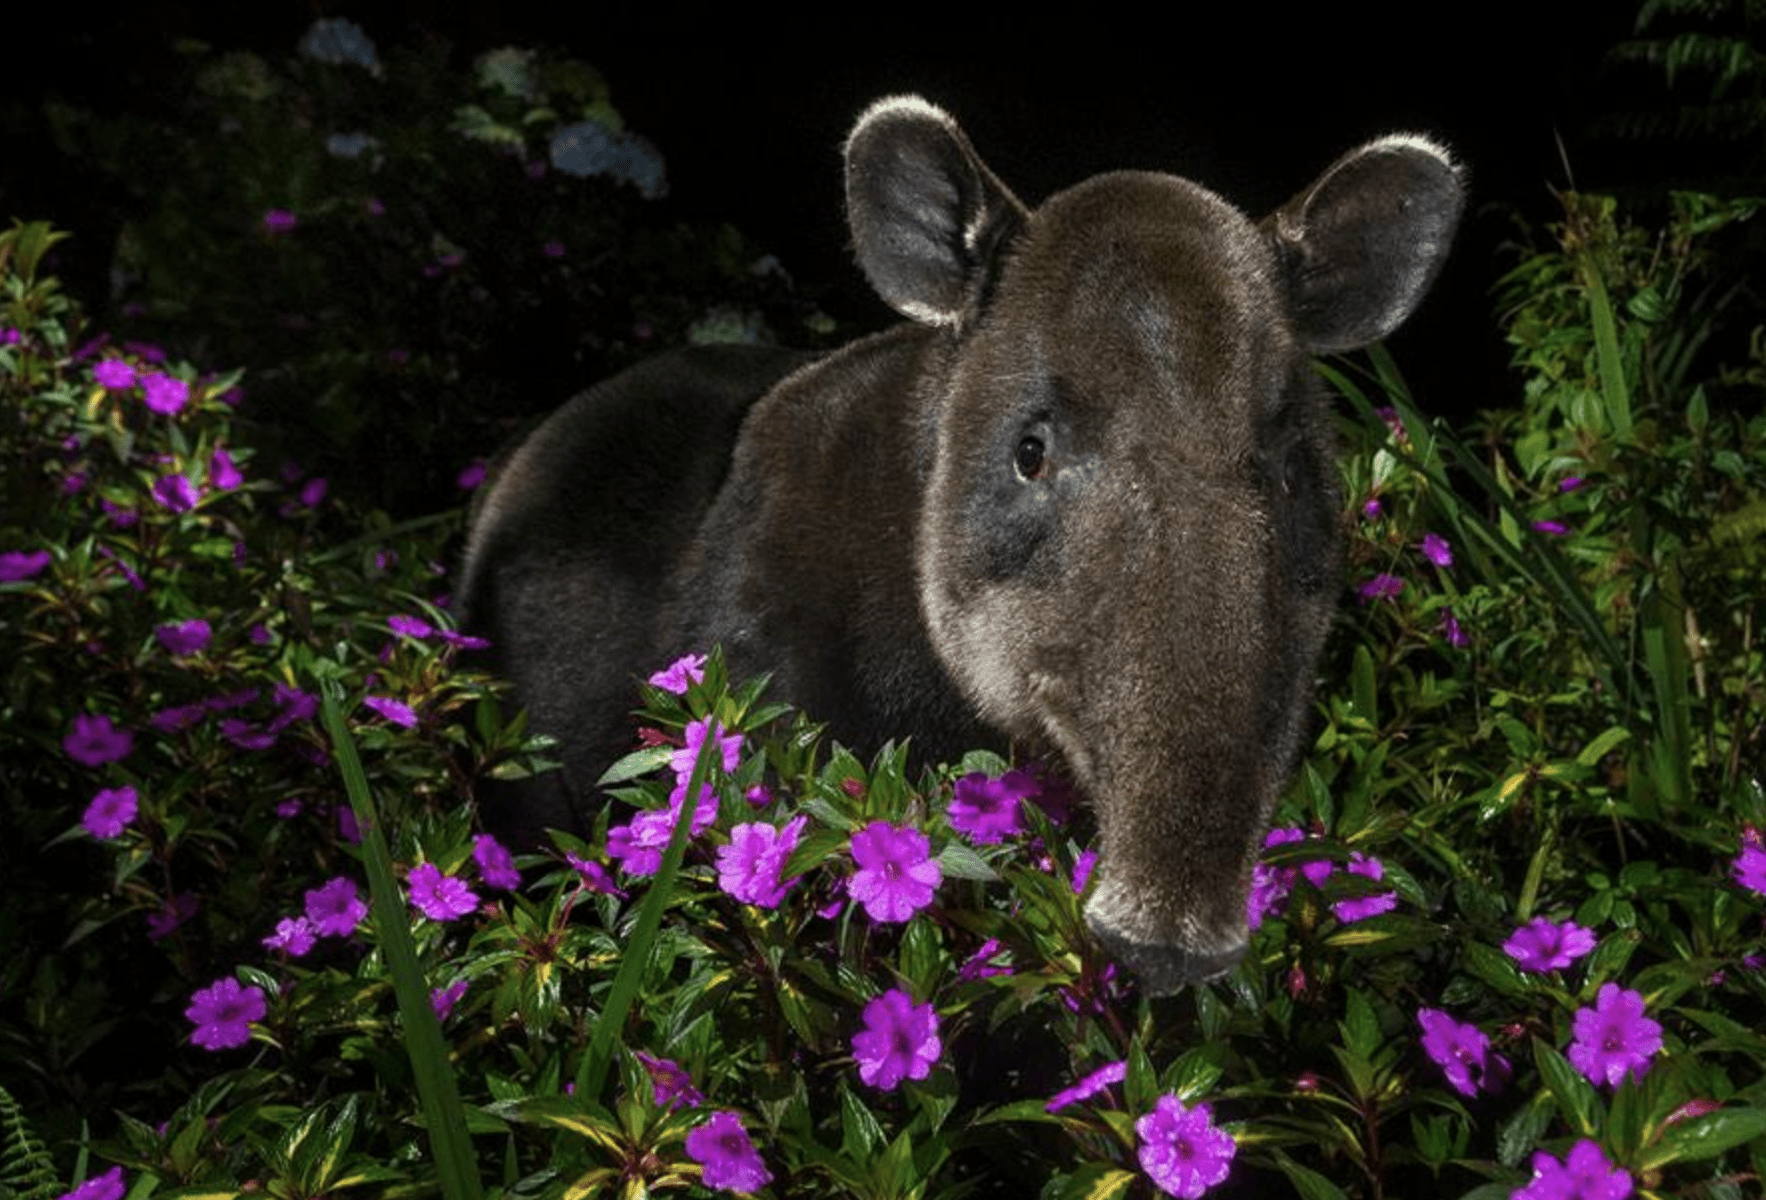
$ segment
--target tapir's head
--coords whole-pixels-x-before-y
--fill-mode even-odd
[[[882,298],[908,317],[946,331],[935,388],[936,447],[920,519],[917,566],[921,606],[931,642],[966,697],[1000,730],[1059,750],[1097,810],[1103,849],[1086,917],[1100,940],[1156,993],[1229,970],[1246,948],[1249,872],[1302,731],[1315,659],[1327,628],[1334,589],[1336,500],[1326,406],[1313,383],[1310,355],[1360,347],[1393,331],[1419,302],[1444,257],[1463,203],[1460,175],[1444,150],[1416,135],[1385,137],[1344,156],[1276,213],[1256,222],[1202,186],[1167,174],[1124,172],[1095,177],[1028,211],[987,169],[951,117],[916,97],[883,100],[864,113],[847,144],[848,208],[858,259]]]

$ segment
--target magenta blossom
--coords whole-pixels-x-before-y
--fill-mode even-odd
[[[72,719],[70,732],[64,737],[62,744],[65,753],[76,762],[86,767],[97,767],[126,758],[132,750],[133,738],[131,733],[116,728],[108,716],[101,714],[76,714]]]
[[[848,881],[849,895],[863,905],[872,921],[904,922],[930,903],[943,875],[939,867],[929,856],[930,844],[926,835],[911,827],[898,828],[879,819],[851,836],[851,853],[859,869]]]
[[[1423,1030],[1422,1047],[1429,1057],[1442,1068],[1450,1084],[1455,1090],[1468,1097],[1476,1096],[1481,1088],[1486,1092],[1494,1090],[1492,1083],[1506,1077],[1509,1067],[1507,1060],[1491,1052],[1489,1037],[1475,1026],[1458,1022],[1441,1010],[1426,1007],[1418,1010],[1417,1019]]]
[[[1512,1194],[1512,1200],[1625,1200],[1633,1194],[1632,1182],[1628,1173],[1618,1169],[1608,1160],[1598,1144],[1590,1139],[1582,1139],[1574,1145],[1562,1163],[1544,1150],[1534,1153],[1531,1164],[1534,1174],[1532,1181]]]
[[[250,1040],[250,1023],[263,1019],[267,1010],[265,995],[257,986],[242,987],[236,979],[226,977],[195,993],[184,1015],[197,1026],[190,1040],[212,1052],[243,1045]]]
[[[1397,905],[1397,894],[1393,892],[1382,892],[1363,897],[1356,897],[1335,902],[1332,906],[1333,914],[1344,924],[1352,923],[1391,911]],[[1380,860],[1357,851],[1351,853],[1351,858],[1346,868],[1347,872],[1375,880],[1383,879],[1384,869]]]
[[[1428,561],[1438,568],[1444,569],[1452,566],[1454,562],[1450,544],[1447,540],[1434,533],[1427,533],[1420,542],[1419,550]]]
[[[675,694],[685,695],[691,683],[703,681],[706,656],[690,654],[676,660],[666,668],[650,676],[648,682],[657,687]]]
[[[1591,1082],[1616,1088],[1627,1075],[1639,1080],[1648,1069],[1649,1060],[1663,1045],[1661,1024],[1644,1015],[1644,999],[1639,993],[1610,982],[1601,986],[1594,1006],[1578,1010],[1572,1021],[1573,1041],[1567,1052],[1568,1060]]]
[[[1012,974],[1013,970],[1010,964],[1010,952],[998,938],[988,938],[959,966],[958,979],[961,983],[986,978]],[[1007,961],[996,961],[1003,958]]]
[[[93,376],[97,383],[109,390],[125,390],[135,385],[137,377],[133,365],[121,358],[106,358],[93,366]]]
[[[206,648],[212,638],[212,631],[208,621],[199,618],[160,626],[155,629],[155,636],[172,657],[188,657],[199,653]]]
[[[216,446],[209,460],[208,478],[210,485],[222,490],[229,490],[240,486],[244,481],[244,477],[225,448]]]
[[[1504,952],[1514,959],[1521,970],[1542,973],[1565,968],[1594,949],[1596,940],[1591,931],[1570,920],[1559,924],[1537,916],[1518,929],[1501,945]]]
[[[520,886],[520,875],[509,850],[489,834],[480,834],[474,840],[473,857],[478,869],[481,880],[488,886],[511,891]]]
[[[281,208],[272,208],[265,212],[262,219],[263,228],[268,234],[277,235],[289,233],[297,227],[299,222],[296,214],[289,210]]]
[[[175,415],[188,403],[190,387],[188,383],[162,372],[153,372],[141,378],[145,404],[151,411],[164,415]]]
[[[1153,1111],[1137,1120],[1135,1127],[1139,1140],[1138,1159],[1144,1171],[1163,1192],[1187,1200],[1193,1200],[1226,1178],[1237,1149],[1233,1137],[1213,1124],[1208,1103],[1187,1108],[1173,1093],[1160,1096]]]
[[[1470,645],[1470,638],[1464,631],[1456,616],[1449,609],[1443,608],[1440,613],[1440,628],[1443,638],[1453,647],[1462,649]]]
[[[473,913],[478,907],[478,898],[465,882],[456,877],[444,875],[434,863],[423,863],[411,869],[408,880],[411,903],[425,916],[435,921],[447,921]]]
[[[367,906],[360,898],[355,883],[344,877],[335,877],[319,888],[305,892],[305,915],[319,934],[326,936],[349,936],[367,914]]]
[[[1400,594],[1404,586],[1404,581],[1399,577],[1386,573],[1380,573],[1360,585],[1357,590],[1360,603],[1365,604],[1384,599],[1394,599]]]
[[[487,476],[487,465],[481,458],[470,463],[459,471],[456,477],[456,486],[465,491],[471,491],[482,485]]]
[[[430,993],[430,1003],[439,1021],[445,1021],[468,988],[468,980],[461,978],[444,988],[433,988]]]
[[[1012,770],[995,780],[980,772],[969,773],[956,782],[947,816],[952,827],[978,844],[995,844],[1025,831],[1020,819],[1021,805],[1038,791],[1036,780],[1026,771]]]
[[[623,873],[637,877],[653,875],[660,869],[662,856],[671,838],[674,824],[673,814],[665,811],[648,811],[637,814],[628,824],[609,829],[606,851],[608,857],[619,860]]]
[[[319,931],[306,916],[279,919],[275,932],[261,940],[265,946],[286,953],[292,957],[301,957],[311,951]]]
[[[200,906],[199,898],[188,893],[169,896],[164,906],[147,915],[148,934],[150,941],[158,941],[168,936],[197,912]]]
[[[371,695],[364,698],[363,704],[393,724],[406,728],[414,728],[418,723],[418,719],[414,711],[405,703],[390,697]]]
[[[713,762],[720,763],[725,773],[734,771],[738,764],[743,739],[740,734],[724,735],[716,722],[711,720],[698,720],[689,723],[684,732],[684,747],[673,754],[671,765],[677,776],[683,780],[690,776],[702,746],[708,738],[714,739],[715,747]]]
[[[437,632],[433,626],[421,618],[403,614],[396,614],[388,618],[387,624],[390,631],[401,636],[421,640],[432,636]]]
[[[95,838],[106,840],[118,837],[135,818],[138,810],[138,793],[133,786],[100,790],[83,813],[81,824]]]
[[[690,1131],[684,1140],[687,1154],[702,1165],[702,1181],[707,1188],[743,1193],[755,1192],[773,1179],[735,1112],[721,1111],[712,1114],[706,1122]]]
[[[173,474],[162,477],[154,483],[150,492],[159,503],[175,512],[186,512],[192,510],[200,499],[200,493],[196,486],[183,474]]]
[[[1766,895],[1766,850],[1757,844],[1750,842],[1744,845],[1737,857],[1731,864],[1731,877],[1740,886],[1761,895]]]
[[[852,1049],[862,1082],[885,1091],[893,1090],[903,1079],[920,1080],[926,1078],[942,1050],[937,1016],[931,1003],[916,1005],[908,993],[898,988],[875,997],[866,1004],[862,1014],[865,1028],[852,1038]]]
[[[580,858],[566,851],[566,863],[579,874],[584,886],[594,892],[621,897],[625,895],[605,869],[598,863]]]
[[[107,1171],[90,1178],[77,1187],[59,1196],[56,1200],[122,1200],[127,1190],[121,1166],[114,1166]]]
[[[1104,1091],[1113,1084],[1122,1082],[1126,1078],[1127,1060],[1119,1060],[1108,1064],[1086,1075],[1072,1086],[1058,1093],[1048,1101],[1044,1110],[1052,1114]]]
[[[11,551],[0,554],[0,583],[15,582],[34,577],[47,567],[52,557],[48,551],[25,552]]]
[[[782,881],[783,870],[807,823],[807,817],[798,816],[781,829],[765,823],[742,823],[732,827],[730,843],[717,849],[720,888],[736,900],[768,909],[775,908],[792,887]]]
[[[652,1056],[642,1051],[634,1051],[634,1055],[652,1079],[654,1104],[667,1110],[679,1103],[694,1108],[704,1102],[704,1096],[693,1084],[689,1073],[675,1061]]]

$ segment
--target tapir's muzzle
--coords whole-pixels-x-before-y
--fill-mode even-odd
[[[1242,959],[1248,943],[1242,942],[1223,951],[1198,951],[1178,945],[1146,942],[1126,936],[1094,918],[1089,918],[1088,922],[1099,941],[1113,958],[1134,972],[1147,994],[1159,996],[1175,993],[1185,985],[1203,982],[1226,974]]]

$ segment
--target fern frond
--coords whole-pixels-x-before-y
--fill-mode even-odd
[[[18,1104],[4,1088],[0,1088],[0,1198],[7,1200],[51,1200],[64,1192],[46,1147],[33,1131]]]

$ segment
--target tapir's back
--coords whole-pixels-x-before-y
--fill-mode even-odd
[[[589,795],[597,776],[629,746],[630,729],[615,717],[633,705],[633,675],[680,650],[652,645],[659,631],[641,615],[658,610],[673,567],[696,532],[724,480],[743,419],[753,402],[815,355],[772,348],[722,346],[688,348],[641,364],[575,398],[528,434],[497,462],[474,515],[461,574],[459,604],[466,625],[491,641],[490,665],[516,682],[535,727],[560,737],[564,769],[529,785],[519,804],[491,803],[485,809],[511,837],[536,845],[543,827],[572,828],[569,797]]]

